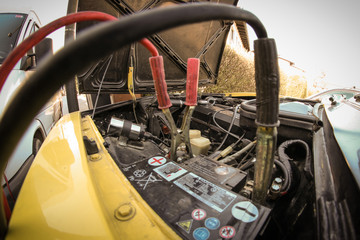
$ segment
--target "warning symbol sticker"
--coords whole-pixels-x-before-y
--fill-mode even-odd
[[[132,179],[136,181],[139,186],[143,188],[143,190],[145,190],[147,186],[151,183],[159,182],[163,181],[161,179],[157,179],[156,177],[152,175],[152,172],[151,174],[142,179]]]
[[[194,220],[198,220],[198,221],[202,220],[206,218],[206,211],[202,209],[195,209],[195,211],[194,209],[192,213],[192,217]]]
[[[234,237],[236,232],[234,227],[230,226],[226,226],[222,227],[219,231],[220,238],[221,237],[226,239]]]
[[[172,162],[169,162],[153,170],[168,181],[170,181],[181,176],[187,172],[188,171],[184,169],[176,164]]]
[[[166,163],[166,161],[167,161],[165,157],[160,156],[156,156],[154,157],[153,157],[148,160],[148,164],[152,166],[160,166]]]
[[[207,219],[206,218],[205,225],[208,229],[214,230],[216,229],[220,226],[220,222],[219,219],[218,219],[214,217],[211,217]]]
[[[242,201],[244,202],[239,202],[235,204],[234,205],[232,208],[232,215],[237,219],[247,223],[252,222],[258,218],[259,212],[256,206],[250,202],[248,201]]]
[[[203,227],[202,227],[195,229],[193,233],[193,236],[195,240],[207,240],[210,236],[210,234],[209,230]]]
[[[135,171],[134,170],[133,175],[138,178],[139,178],[143,177],[146,173],[147,172],[143,169],[139,169]]]
[[[190,233],[193,221],[193,219],[191,219],[182,221],[176,223],[179,227],[188,233]]]

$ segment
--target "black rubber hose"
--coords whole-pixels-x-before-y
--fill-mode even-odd
[[[79,111],[79,105],[77,96],[76,83],[76,77],[74,76],[72,80],[66,82],[65,87],[68,110],[69,114],[70,113],[77,111]],[[65,26],[65,36],[64,42],[65,46],[71,42],[72,41],[76,39],[76,29],[75,24],[73,24]],[[76,13],[78,10],[78,0],[68,0],[67,14]]]
[[[290,185],[290,178],[289,173],[284,164],[280,161],[275,159],[274,162],[274,164],[278,166],[281,170],[283,172],[284,182],[284,183],[281,188],[281,192],[282,192],[286,193],[289,189]],[[254,162],[250,162],[245,164],[239,168],[240,170],[245,171],[249,169],[254,166]]]
[[[262,24],[256,16],[249,12],[233,6],[224,4],[197,3],[195,4],[185,4],[181,6],[163,8],[146,11],[121,18],[121,20],[112,22],[101,23],[88,30],[83,32],[76,40],[60,51],[50,59],[46,59],[39,67],[37,71],[20,87],[14,97],[9,103],[0,120],[0,136],[6,136],[6,138],[2,138],[0,146],[2,156],[1,161],[1,172],[3,172],[7,161],[22,135],[35,116],[41,108],[59,88],[71,79],[76,74],[84,70],[96,60],[109,55],[123,46],[139,40],[154,33],[178,26],[193,23],[219,19],[228,20],[239,20],[244,21],[253,27],[258,37],[263,38],[267,37],[266,31]]]
[[[256,16],[251,13],[236,7],[224,4],[197,3],[195,4],[185,4],[181,6],[163,8],[146,11],[121,18],[121,20],[117,21],[99,24],[81,34],[78,39],[70,44],[51,58],[44,59],[43,63],[39,65],[37,71],[24,82],[18,89],[4,110],[0,120],[0,136],[2,136],[0,144],[1,159],[0,164],[0,174],[4,172],[8,160],[19,141],[29,125],[39,111],[57,90],[66,83],[71,80],[74,75],[85,70],[90,65],[98,59],[105,57],[124,46],[140,40],[145,37],[158,32],[174,27],[187,24],[221,19],[224,20],[239,20],[247,22],[254,30],[259,38],[266,38],[267,34],[265,28]],[[4,218],[4,212],[0,210],[0,218]],[[5,234],[4,229],[1,229],[0,235]]]
[[[301,176],[300,175],[297,167],[295,166],[294,161],[304,161],[305,163],[304,171],[307,178],[311,178],[311,170],[308,171],[308,168],[310,168],[311,158],[310,149],[308,145],[304,141],[297,139],[293,140],[289,140],[284,142],[279,146],[278,151],[279,158],[280,162],[284,165],[285,169],[288,174],[289,178],[289,182],[283,192],[287,192],[291,191],[296,188]]]
[[[284,180],[281,190],[281,192],[286,193],[293,189],[298,177],[299,177],[296,171],[297,169],[292,165],[294,165],[293,161],[305,161],[304,170],[306,174],[306,177],[310,178],[312,177],[311,166],[311,152],[309,147],[307,143],[298,139],[293,140],[289,140],[284,142],[279,146],[278,150],[279,160],[274,160],[275,165],[277,165],[280,169],[283,174]],[[241,167],[240,169],[244,171],[252,167],[254,164],[253,162],[249,162]]]
[[[307,143],[299,139],[295,139],[293,140],[289,140],[284,142],[280,145],[278,149],[278,153],[280,160],[288,165],[289,171],[293,171],[291,169],[291,165],[292,161],[304,161],[305,163],[304,169],[305,175],[308,179],[312,179],[313,175],[311,167],[311,152],[310,148]]]

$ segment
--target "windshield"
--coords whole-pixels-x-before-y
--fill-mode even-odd
[[[24,14],[5,13],[1,13],[0,16],[0,64],[2,63],[10,52],[16,45],[20,31],[24,21],[25,21],[26,15]]]

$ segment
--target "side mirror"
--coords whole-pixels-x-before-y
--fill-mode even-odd
[[[27,52],[25,56],[22,57],[21,61],[21,65],[20,70],[27,71],[35,68],[36,66],[36,61],[35,54],[33,48]]]
[[[27,55],[22,58],[21,63],[21,70],[25,71],[34,69],[39,63],[43,59],[48,55],[51,54],[52,56],[53,52],[53,43],[52,39],[48,38],[45,38],[32,49],[27,52]]]

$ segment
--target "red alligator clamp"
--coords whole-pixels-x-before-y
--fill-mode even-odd
[[[153,77],[158,101],[158,106],[163,112],[170,125],[171,133],[171,140],[170,159],[176,161],[181,161],[183,158],[177,156],[177,149],[181,143],[185,144],[187,152],[189,158],[193,157],[191,147],[189,134],[191,118],[196,105],[197,105],[197,97],[199,73],[200,63],[199,59],[195,58],[189,58],[187,64],[186,100],[185,103],[186,106],[182,124],[180,129],[177,128],[174,120],[169,109],[172,105],[167,90],[167,85],[165,79],[165,74],[164,69],[163,60],[162,56],[156,56],[150,58],[150,65],[152,72]]]

